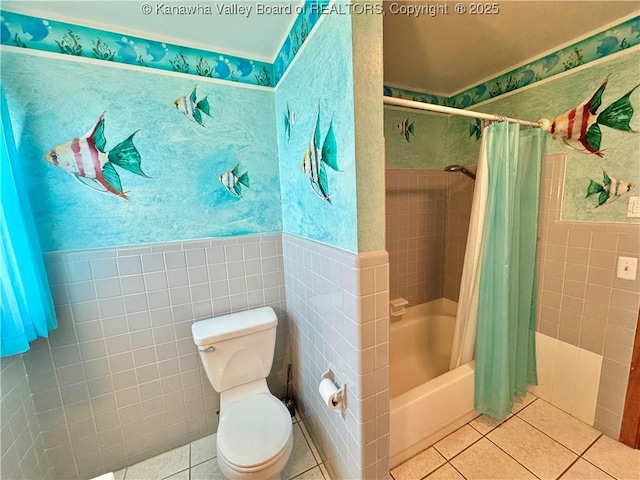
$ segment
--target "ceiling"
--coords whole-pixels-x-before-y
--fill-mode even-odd
[[[497,2],[499,13],[490,15],[455,14],[453,2],[445,1],[433,2],[385,1],[384,34],[384,84],[448,96],[487,80],[528,61],[604,28],[634,14],[640,14],[640,0],[535,1],[527,0],[502,0]],[[3,7],[14,11],[172,43],[269,62],[273,62],[296,17],[295,10],[304,0],[244,0],[194,1],[186,0],[148,1],[154,10],[147,16],[140,11],[144,0],[95,0],[73,1],[47,0],[2,1]],[[210,6],[212,15],[162,15],[155,10],[157,5],[183,5]],[[398,7],[417,6],[448,7],[448,14],[409,16],[397,12]],[[282,6],[293,5],[292,14],[257,14],[257,3]],[[252,7],[250,15],[219,14],[220,5]]]
[[[608,26],[617,25],[622,18],[640,14],[640,1],[537,1],[503,0],[497,3],[500,13],[491,15],[455,14],[454,9],[455,2],[385,2],[384,33],[384,84],[446,96],[450,96],[516,67]],[[390,12],[393,3],[406,5],[449,5],[449,15],[412,17]]]
[[[303,0],[265,0],[191,1],[186,1],[103,0],[63,1],[58,0],[22,0],[18,1],[2,1],[2,8],[25,14],[78,24],[125,34],[234,55],[272,63],[296,18],[295,7],[301,5]],[[166,15],[157,9],[163,5],[170,6],[174,5],[210,7],[212,14],[206,14],[204,9],[196,10],[203,13],[195,15]],[[273,6],[291,6],[292,13],[266,14],[257,12],[257,3]],[[249,15],[221,13],[218,9],[223,7],[252,7]],[[140,11],[143,4],[152,5],[152,14],[145,15]]]

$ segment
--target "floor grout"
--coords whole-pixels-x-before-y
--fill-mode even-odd
[[[452,462],[464,452],[471,448],[484,438],[517,464],[533,475],[534,478],[540,478],[534,472],[520,461],[506,451],[488,437],[489,435],[515,417],[522,421],[576,457],[576,458],[554,478],[560,479],[581,459],[597,470],[615,479],[614,475],[608,472],[597,465],[591,462],[584,457],[605,434],[598,432],[597,436],[590,442],[586,448],[579,447],[581,453],[575,452],[561,441],[555,438],[520,416],[520,413],[524,411],[539,400],[545,401],[536,397],[530,402],[515,413],[511,413],[510,415],[485,433],[483,433],[471,424],[477,417],[471,420],[464,425],[451,432],[440,440],[394,468],[393,471],[430,448],[433,448],[436,453],[444,458],[446,462],[419,478],[423,480],[444,467],[447,463],[463,478],[467,478]],[[445,457],[444,453],[439,450],[436,444],[454,434],[466,426],[470,426],[480,436],[449,459]],[[390,471],[388,476],[393,480],[400,480]],[[563,413],[573,418],[570,414],[559,409]],[[587,426],[595,430],[592,426],[582,422]]]

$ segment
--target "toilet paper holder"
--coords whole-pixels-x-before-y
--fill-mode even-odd
[[[344,384],[335,392],[334,397],[335,401],[341,403],[346,409],[346,383],[342,383]],[[335,383],[335,375],[333,371],[329,368],[328,370],[321,375],[321,380],[328,379]]]

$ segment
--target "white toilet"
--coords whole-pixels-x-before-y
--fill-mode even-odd
[[[193,337],[209,380],[216,391],[220,393],[220,416],[217,434],[217,459],[222,472],[228,479],[278,479],[291,454],[293,443],[293,434],[290,414],[282,402],[270,393],[266,381],[272,365],[276,339],[277,316],[271,307],[256,309],[196,322],[192,325]]]

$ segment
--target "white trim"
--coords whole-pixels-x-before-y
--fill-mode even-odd
[[[296,53],[294,57],[287,67],[284,73],[274,88],[275,91],[277,91],[282,82],[283,82],[294,65],[305,50],[309,44],[311,39],[314,37],[320,26],[325,20],[329,15],[327,14],[322,14],[316,23],[313,27],[311,33],[307,37],[300,48]],[[328,5],[329,6],[333,5],[336,0],[332,0]]]
[[[616,59],[627,54],[636,53],[640,52],[640,45],[635,46],[596,60],[584,64],[578,67],[573,68],[531,84],[521,88],[516,89],[501,95],[483,101],[466,108],[474,108],[486,105],[494,101],[503,99],[514,94],[520,93],[529,89],[543,85],[547,83],[581,71],[587,68],[598,65],[607,61]]]
[[[284,43],[291,32],[294,25],[298,18],[299,18],[300,14],[293,15],[293,17],[289,25],[282,36],[278,44],[279,46],[276,51],[273,55],[270,62],[273,66],[276,61]],[[304,8],[305,0],[300,0],[297,7],[293,6],[294,10],[302,8]],[[291,1],[292,6],[293,5],[294,1]]]
[[[21,5],[32,3],[24,0],[20,2],[14,1],[10,2],[10,8],[4,8],[3,11],[31,16],[59,22],[67,23],[81,27],[105,31],[112,34],[135,37],[144,40],[150,40],[155,42],[169,44],[176,47],[184,47],[203,51],[208,53],[232,56],[247,60],[251,60],[271,64],[273,63],[268,56],[255,55],[227,49],[213,50],[208,46],[195,42],[191,42],[169,36],[159,36],[146,31],[138,31],[132,30],[119,26],[108,25],[82,18],[71,17],[29,8],[25,8]]]
[[[420,94],[438,96],[447,99],[451,97],[452,95],[444,93],[440,93],[413,88],[411,87],[393,83],[385,83],[384,86],[394,88],[405,90],[416,93]]]
[[[605,32],[609,29],[617,26],[629,20],[638,16],[638,13],[626,16],[581,36],[575,38],[558,46],[556,46],[523,62],[517,64],[499,72],[476,83],[463,88],[449,95],[449,97],[453,97],[480,85],[485,84],[500,77],[501,76],[525,66],[529,65],[553,53],[556,53],[566,48],[576,44],[599,33]],[[613,54],[587,63],[586,65],[610,57],[616,54]],[[552,78],[558,75],[554,75],[547,78]]]
[[[270,92],[274,91],[273,87],[268,87],[207,77],[184,73],[142,66],[107,61],[90,58],[62,54],[32,49],[28,49],[6,45],[0,45],[0,53],[4,51],[18,53],[58,60],[75,62],[111,68],[136,71],[146,73],[152,73],[167,76],[192,80],[197,79],[197,82],[217,84],[233,87],[239,87]]]
[[[428,115],[432,116],[447,117],[451,117],[453,114],[431,111],[422,111],[416,112],[416,108],[412,108],[395,105],[383,104],[384,109],[392,110],[409,112]]]

